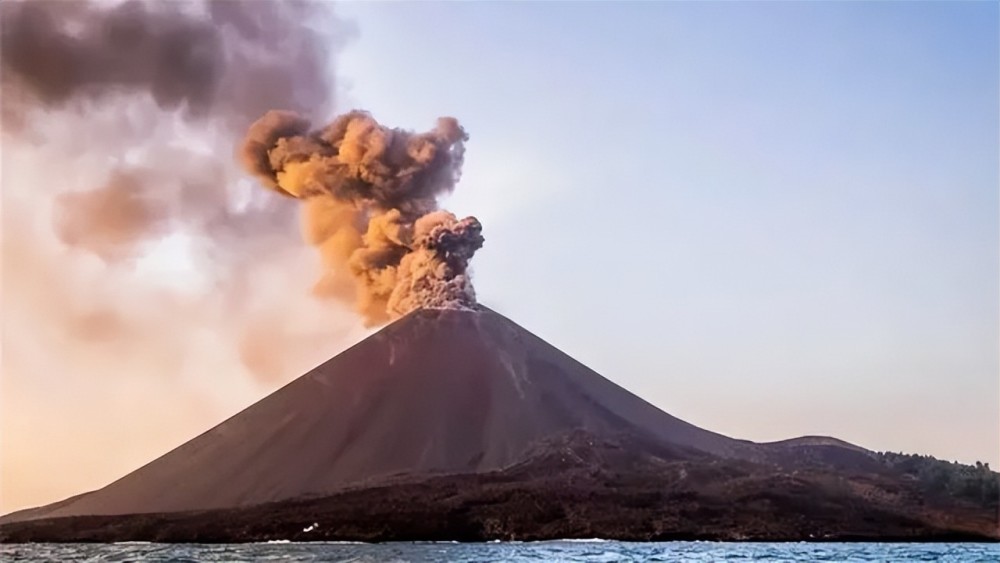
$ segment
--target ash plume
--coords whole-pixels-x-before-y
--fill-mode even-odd
[[[294,112],[277,110],[268,112],[250,127],[240,152],[244,167],[268,188],[280,194],[304,200],[303,223],[306,241],[318,247],[327,270],[316,286],[317,293],[352,299],[371,326],[421,308],[466,308],[475,306],[475,293],[468,274],[469,261],[484,242],[479,221],[472,216],[461,220],[438,208],[437,197],[452,191],[459,180],[467,134],[453,117],[440,118],[435,128],[422,134],[383,126],[365,112],[353,111],[340,116],[323,128],[312,130],[308,119]]]
[[[102,170],[89,170],[88,176],[101,176],[89,186],[73,186],[62,200],[73,203],[71,214],[58,209],[51,219],[63,242],[113,263],[136,257],[142,245],[180,229],[190,229],[206,239],[242,246],[273,237],[275,225],[293,234],[294,208],[251,196],[234,185],[240,177],[233,168],[220,165],[252,120],[278,103],[299,111],[328,111],[332,105],[331,56],[343,41],[320,30],[335,24],[326,7],[316,2],[197,0],[178,1],[128,0],[121,2],[44,0],[12,1],[0,3],[0,72],[4,93],[0,104],[5,142],[34,145],[35,150],[58,151],[58,162],[106,159]],[[90,126],[56,142],[52,136],[68,136],[51,123],[53,115],[81,116]],[[129,216],[110,237],[106,223],[116,207]]]
[[[167,214],[150,197],[156,194],[147,194],[141,179],[142,174],[115,170],[104,186],[85,192],[69,192],[59,194],[55,200],[54,219],[57,237],[67,245],[85,249],[109,262],[126,259],[132,250],[130,241],[161,234],[168,228],[164,221]]]
[[[3,308],[10,326],[3,340],[58,338],[60,347],[78,346],[95,366],[104,362],[95,342],[130,341],[132,350],[153,349],[181,357],[207,333],[231,336],[218,347],[219,355],[236,359],[231,367],[219,359],[204,371],[250,374],[265,382],[288,378],[329,354],[331,349],[303,355],[298,342],[324,340],[335,346],[343,328],[320,315],[306,312],[317,300],[292,298],[281,291],[313,265],[300,247],[295,204],[259,194],[232,159],[233,150],[253,120],[278,103],[297,111],[329,113],[334,103],[333,58],[354,31],[334,16],[327,3],[294,1],[161,0],[6,0],[0,3],[0,130],[3,136]],[[241,351],[260,343],[265,332],[272,347],[264,363]],[[29,298],[35,287],[49,287],[70,302],[56,308],[57,297]],[[152,274],[145,270],[151,261],[175,270]],[[91,319],[115,319],[90,332]],[[169,244],[182,258],[158,255]],[[14,362],[4,362],[4,377],[20,377],[11,371]],[[88,371],[77,366],[60,371]],[[6,350],[27,349],[11,344]]]
[[[148,95],[161,109],[180,110],[188,120],[222,120],[232,130],[242,129],[257,115],[278,103],[298,109],[325,109],[330,90],[327,80],[328,53],[337,46],[305,22],[328,23],[319,4],[298,1],[244,2],[224,0],[152,1],[130,0],[121,3],[51,0],[5,1],[2,8],[2,51],[0,55],[5,87],[4,115],[17,123],[16,114],[33,106],[85,108],[89,104],[119,93]]]

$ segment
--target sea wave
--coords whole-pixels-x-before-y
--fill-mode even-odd
[[[561,542],[444,543],[438,542],[367,544],[355,542],[292,542],[288,540],[273,540],[264,544],[173,544],[137,545],[107,544],[0,544],[0,561],[138,561],[170,562],[179,560],[213,562],[250,561],[327,561],[331,562],[408,561],[446,561],[450,563],[481,561],[580,561],[605,563],[609,561],[685,561],[693,563],[776,561],[849,561],[872,562],[924,560],[960,563],[1000,561],[1000,544],[920,543],[783,543],[665,542],[661,543],[621,542],[594,538],[565,540]],[[600,548],[588,544],[600,543]]]

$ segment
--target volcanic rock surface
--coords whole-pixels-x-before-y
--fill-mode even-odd
[[[869,451],[832,438],[812,437],[762,444],[733,439],[696,427],[667,414],[607,380],[492,310],[438,310],[413,312],[216,427],[102,489],[44,507],[13,513],[0,520],[0,541],[245,541],[265,539],[463,539],[580,537],[762,539],[996,537],[996,505],[925,495],[921,488],[884,468]],[[318,525],[305,537],[301,531],[315,521]]]

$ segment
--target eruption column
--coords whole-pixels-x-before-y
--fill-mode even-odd
[[[440,118],[434,130],[420,134],[381,125],[365,112],[353,111],[339,117],[323,129],[311,130],[309,121],[292,111],[270,111],[251,126],[240,153],[244,166],[267,187],[283,195],[304,200],[303,225],[306,240],[319,248],[326,271],[316,286],[317,293],[352,299],[371,326],[421,308],[468,308],[475,305],[475,293],[467,272],[470,259],[483,243],[481,224],[473,216],[462,219],[438,208],[437,197],[452,191],[459,179],[467,134],[454,118]]]

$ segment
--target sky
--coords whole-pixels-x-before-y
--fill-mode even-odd
[[[363,107],[384,123],[422,131],[440,115],[456,116],[470,134],[462,182],[443,204],[458,215],[476,215],[484,224],[485,245],[472,261],[478,299],[614,381],[679,418],[734,437],[765,441],[804,435],[831,435],[874,450],[902,451],[1000,467],[1000,201],[1000,60],[997,3],[490,3],[351,3],[336,6],[355,31],[335,59],[339,111]],[[159,327],[157,290],[130,293],[142,307],[145,330],[178,334],[154,370],[130,340],[99,345],[59,340],[27,303],[51,301],[51,295],[5,274],[4,315],[24,323],[4,322],[0,512],[53,501],[106,484],[214,425],[368,333],[348,310],[313,307],[282,263],[256,263],[254,281],[266,289],[257,321],[275,318],[271,307],[296,311],[282,320],[327,327],[264,380],[239,368],[220,331],[228,329],[200,300],[178,301],[192,311],[183,325]],[[107,291],[128,287],[144,276],[167,284],[197,285],[198,268],[185,254],[180,236],[154,246],[139,272],[116,273]],[[4,167],[54,174],[40,156],[7,148]],[[77,265],[87,292],[105,283],[97,264]],[[14,185],[28,177],[4,175],[4,207],[17,209]],[[20,219],[7,212],[4,242]]]
[[[808,434],[833,435],[872,449],[915,452],[1000,466],[1000,384],[998,380],[998,16],[996,3],[830,3],[548,3],[346,4],[340,14],[357,21],[359,39],[340,57],[351,103],[372,111],[378,119],[414,128],[427,127],[437,115],[456,115],[471,133],[463,181],[446,206],[482,219],[487,243],[473,261],[478,298],[591,367],[667,411],[702,427],[758,441]]]

